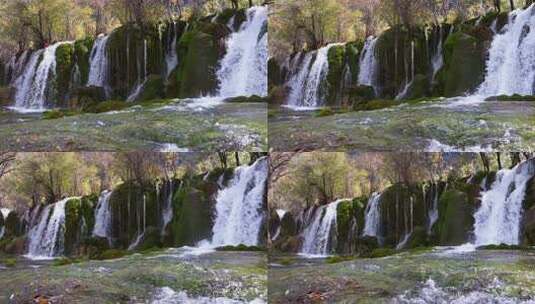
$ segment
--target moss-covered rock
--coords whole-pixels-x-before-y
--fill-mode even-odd
[[[17,212],[12,210],[4,220],[4,238],[13,238],[21,236],[24,232],[22,229],[22,223],[21,218]]]
[[[354,106],[352,107],[356,107],[358,104],[365,103],[374,99],[375,95],[374,88],[370,86],[360,85],[359,86],[355,86],[347,89],[346,91],[346,95],[348,99],[348,104]]]
[[[129,105],[127,102],[123,101],[119,101],[111,100],[113,101],[108,101],[97,103],[92,103],[84,108],[83,111],[89,113],[102,113],[112,111],[117,111],[122,110],[128,107]]]
[[[70,97],[69,104],[69,108],[80,109],[84,109],[95,105],[106,100],[106,94],[104,88],[100,87],[90,86],[88,87],[79,87],[73,90]]]
[[[275,58],[270,58],[268,61],[268,88],[269,92],[274,87],[283,85],[283,76],[281,68]]]
[[[367,198],[362,197],[340,202],[337,207],[337,241],[336,252],[339,254],[350,254],[355,253],[358,241],[358,237],[362,231],[362,225],[358,225],[358,223],[364,223],[364,215]]]
[[[407,241],[405,247],[404,245],[404,249],[410,249],[419,247],[423,247],[428,245],[428,242],[427,229],[421,226],[416,226],[418,227],[414,227],[412,232]]]
[[[409,30],[401,26],[396,26],[387,30],[380,35],[377,41],[375,49],[378,68],[378,76],[377,83],[381,90],[380,97],[394,98],[403,88],[407,80],[411,80],[416,74],[427,75],[430,69],[428,57],[428,49],[425,31],[421,28],[413,28]]]
[[[328,68],[327,79],[328,84],[327,95],[325,101],[327,105],[331,106],[338,105],[340,100],[342,97],[342,82],[343,72],[345,65],[345,55],[346,49],[344,45],[335,45],[329,48],[327,56],[329,69]]]
[[[66,43],[59,46],[56,50],[56,66],[55,89],[56,87],[55,104],[47,106],[55,106],[66,107],[67,98],[71,87],[71,79],[72,73],[75,63],[75,51],[74,44]]]
[[[160,229],[156,227],[147,227],[144,232],[136,246],[132,248],[128,248],[133,250],[142,251],[160,247],[162,246]]]
[[[224,38],[231,32],[224,24],[214,23],[199,22],[190,25],[190,29],[180,37],[178,45],[179,58],[181,58],[180,64],[177,70],[170,76],[169,83],[167,90],[167,97],[172,98],[178,97],[183,98],[202,96],[213,95],[217,92],[218,84],[218,79],[216,73],[219,60],[225,53],[225,43]]]
[[[146,101],[150,100],[161,99],[165,97],[164,80],[160,75],[149,75],[144,85],[141,93],[137,97],[136,101]]]
[[[209,180],[205,180],[201,177],[190,177],[183,180],[180,188],[175,194],[173,198],[173,206],[174,214],[171,226],[175,246],[193,245],[202,240],[210,238],[212,234],[214,207],[215,209],[215,196],[218,190],[217,182]]]
[[[474,221],[473,215],[475,208],[475,202],[471,199],[467,193],[456,189],[451,189],[446,191],[441,195],[439,203],[439,218],[436,225],[433,227],[434,231],[438,237],[438,242],[442,245],[458,245],[466,243],[469,239],[473,227]]]
[[[64,254],[68,256],[76,255],[80,255],[80,247],[85,239],[91,236],[95,221],[93,210],[99,198],[95,195],[94,195],[71,199],[65,203],[65,231],[64,235],[65,237]]]
[[[250,96],[241,96],[229,98],[225,100],[225,102],[242,103],[266,103],[268,98],[266,97],[261,97],[256,95],[252,95]]]
[[[380,202],[381,226],[380,228],[383,245],[394,247],[400,243],[406,236],[418,226],[425,227],[427,222],[426,203],[423,196],[422,185],[417,184],[406,185],[399,183],[387,188],[381,195]]]
[[[86,84],[88,80],[89,73],[90,67],[90,57],[94,42],[94,37],[88,37],[83,39],[77,40],[74,43],[74,55],[77,66],[80,73],[80,80],[82,84]]]
[[[353,110],[358,111],[369,111],[378,110],[391,107],[397,106],[401,104],[401,102],[396,100],[373,100],[369,101],[361,102],[353,104]]]
[[[430,85],[428,77],[426,75],[418,74],[417,74],[411,82],[408,87],[407,90],[402,98],[403,99],[415,99],[428,96],[430,95]]]
[[[484,79],[486,56],[486,51],[489,45],[489,39],[493,36],[479,35],[484,37],[476,37],[474,32],[467,33],[467,32],[460,31],[449,35],[444,45],[444,67],[437,73],[437,80],[443,84],[444,90],[444,96],[457,96],[472,91],[478,87]],[[482,28],[482,31],[488,34],[487,29]]]
[[[112,227],[112,237],[114,240],[114,245],[120,248],[128,248],[147,227],[158,227],[160,218],[155,186],[149,183],[140,184],[134,181],[128,181],[121,184],[114,189],[110,197],[109,201],[112,217],[111,223]]]

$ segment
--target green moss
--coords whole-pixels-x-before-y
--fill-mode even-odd
[[[157,99],[161,99],[165,97],[164,90],[164,82],[161,76],[157,75],[149,75],[141,93],[138,97],[137,101],[144,101]]]
[[[345,53],[346,49],[344,45],[336,45],[329,48],[327,56],[329,67],[327,76],[328,88],[328,94],[326,97],[326,101],[327,105],[336,105],[338,100],[342,96],[339,96],[340,92],[341,84],[345,62]]]
[[[478,250],[532,250],[530,249],[532,248],[523,246],[515,245],[502,244],[504,243],[500,244],[497,244],[499,245],[494,244],[482,246],[477,247]]]
[[[7,259],[3,259],[1,262],[4,266],[8,267],[12,267],[16,266],[17,262],[18,261],[14,258],[5,258]]]
[[[108,249],[101,253],[96,259],[100,260],[104,260],[115,259],[123,257],[129,254],[128,251],[124,250],[116,249]]]
[[[335,113],[332,109],[328,107],[325,107],[321,109],[317,111],[316,111],[314,115],[317,117],[322,117],[334,115]]]
[[[326,263],[331,264],[333,264],[348,261],[354,260],[357,257],[351,256],[331,256],[326,259]]]
[[[89,74],[90,64],[90,58],[91,52],[94,42],[94,37],[88,37],[83,39],[75,41],[74,46],[74,54],[76,59],[76,63],[80,72],[81,82],[83,84],[87,83]]]
[[[44,112],[42,118],[45,119],[56,119],[65,117],[70,116],[72,116],[80,114],[80,112],[75,111],[71,110],[67,110],[55,109],[57,110],[52,110]]]
[[[485,68],[485,43],[466,33],[462,32],[456,32],[448,36],[444,44],[444,67],[437,75],[438,80],[444,84],[444,96],[457,96],[471,91],[477,87],[483,80]]]
[[[104,102],[96,103],[92,104],[85,108],[84,107],[84,112],[91,113],[101,113],[113,111],[117,111],[122,110],[128,107],[129,105],[127,102],[123,101],[106,101]]]
[[[397,251],[391,248],[377,248],[373,250],[372,251],[370,255],[371,258],[379,258],[388,256],[393,255],[397,253]]]
[[[474,220],[473,215],[474,205],[470,203],[467,193],[455,189],[451,189],[442,194],[439,201],[439,219],[433,229],[437,229],[438,241],[441,245],[459,245],[465,243],[468,239],[469,234],[472,229]]]
[[[402,102],[394,100],[373,100],[365,102],[359,103],[358,103],[353,106],[354,111],[370,111],[383,109],[400,105]]]
[[[56,68],[55,87],[58,93],[57,98],[59,99],[56,103],[56,105],[66,105],[66,101],[65,99],[68,93],[70,87],[70,83],[72,71],[75,63],[74,50],[74,45],[70,43],[66,43],[59,46],[56,50]]]
[[[514,94],[512,95],[501,95],[489,97],[484,100],[486,101],[535,101],[535,96],[531,95],[526,95]]]
[[[253,96],[241,96],[230,98],[225,100],[225,102],[244,103],[250,102],[253,103],[266,103],[267,101],[267,97],[262,97],[255,95],[251,95]]]
[[[295,259],[291,257],[287,257],[283,258],[278,261],[279,263],[279,264],[287,266],[292,264],[295,263]]]
[[[60,259],[55,259],[53,263],[51,264],[54,266],[61,266],[73,264],[78,263],[85,261],[84,259],[80,259],[64,258],[58,258]]]
[[[233,246],[232,245],[217,247],[216,250],[219,251],[265,251],[266,249],[259,246],[248,246],[243,244],[239,244],[241,245]]]
[[[95,219],[94,216],[93,209],[98,199],[95,195],[91,195],[78,199],[78,198],[67,200],[65,207],[65,231],[64,235],[65,239],[65,255],[77,255],[80,249],[80,246],[85,238],[89,236],[89,234],[93,229]]]

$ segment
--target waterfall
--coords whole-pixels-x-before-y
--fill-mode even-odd
[[[172,204],[174,188],[174,182],[172,179],[168,181],[168,191],[166,195],[162,212],[162,225],[161,230],[162,236],[165,232],[166,227],[171,221],[173,217],[173,211]]]
[[[143,41],[143,63],[137,62],[138,79],[134,88],[127,98],[127,101],[130,102],[136,101],[136,100],[142,92],[146,82],[148,74],[147,73],[147,41],[145,38]]]
[[[11,209],[5,208],[0,208],[0,212],[1,212],[4,219],[7,219],[8,216],[11,211]]]
[[[109,63],[107,53],[107,44],[109,37],[108,35],[101,35],[95,40],[90,56],[90,66],[88,79],[87,86],[103,87],[105,90],[107,98],[110,94],[110,89],[108,84],[109,76]]]
[[[438,213],[438,198],[439,200],[438,185],[436,184],[432,184],[432,188],[434,192],[433,200],[433,204],[431,209],[429,209],[428,214],[428,225],[427,230],[428,234],[430,234],[433,226],[438,219],[439,214]]]
[[[432,75],[432,83],[433,81],[434,83],[437,72],[442,68],[444,62],[443,55],[443,28],[439,26],[439,33],[438,42],[434,50],[433,55],[431,59]]]
[[[267,96],[267,63],[268,59],[267,32],[267,7],[263,6],[256,6],[247,10],[247,20],[243,23],[238,31],[231,34],[227,41],[227,51],[220,63],[220,67],[217,72],[217,76],[219,81],[219,90],[218,95],[223,97],[244,96],[256,95],[261,96]]]
[[[358,81],[359,85],[364,85],[373,87],[376,97],[378,94],[377,83],[377,68],[378,70],[377,61],[375,55],[375,49],[378,38],[371,36],[366,39],[366,41],[363,49],[360,56],[359,64],[360,68],[358,77]]]
[[[146,229],[146,196],[144,193],[143,198],[143,200],[141,204],[138,203],[136,207],[137,208],[136,212],[137,224],[137,235],[135,240],[129,245],[128,250],[134,250],[139,244],[143,239]]]
[[[481,205],[474,216],[475,220],[474,228],[475,242],[477,246],[492,244],[507,244],[512,245],[519,244],[520,238],[520,226],[522,215],[522,205],[528,180],[533,176],[535,169],[531,162],[525,162],[516,166],[512,169],[503,169],[497,172],[496,179],[492,185],[488,190],[481,193]]]
[[[508,23],[501,32],[495,35],[490,48],[488,58],[486,64],[486,73],[485,80],[477,90],[477,94],[485,96],[522,94],[520,95],[533,95],[535,92],[535,30],[532,26],[535,22],[535,5],[531,5],[530,7],[524,10],[516,10],[510,13]]]
[[[380,211],[381,193],[374,192],[369,199],[366,207],[365,214],[365,225],[363,231],[363,236],[368,236],[377,237],[379,242],[380,234],[381,216]]]
[[[312,218],[312,222],[307,225],[303,232],[303,237],[304,239],[300,253],[316,255],[327,255],[331,253],[336,244],[337,214],[337,207],[340,202],[348,200],[346,199],[340,199],[329,204],[318,207],[314,213]]]
[[[38,224],[31,229],[28,235],[29,241],[27,256],[33,259],[48,258],[63,254],[64,246],[65,218],[65,208],[66,202],[73,198],[67,198],[47,206],[40,215]]]
[[[6,79],[10,85],[13,85],[14,83],[17,79],[24,71],[25,65],[28,58],[29,52],[28,50],[24,50],[18,58],[17,57],[16,55],[12,56],[8,64],[5,68],[5,73]]]
[[[56,69],[56,50],[59,46],[71,42],[59,42],[39,51],[33,53],[28,64],[27,64],[23,73],[15,83],[16,92],[15,97],[15,108],[27,110],[44,110],[47,104],[51,101],[49,98],[54,89],[53,84],[50,80],[55,77]]]
[[[265,215],[264,208],[264,199],[268,169],[268,162],[266,157],[263,157],[250,166],[241,166],[236,169],[233,178],[227,187],[219,191],[216,200],[216,208],[215,221],[213,229],[212,245],[218,246],[227,245],[258,245],[262,223]]]
[[[166,74],[166,80],[171,73],[176,67],[178,64],[178,56],[176,48],[177,42],[177,33],[176,22],[172,22],[170,27],[173,29],[168,29],[168,34],[166,48],[165,52]]]
[[[107,238],[111,244],[112,230],[112,213],[109,203],[112,191],[106,190],[101,193],[97,205],[95,209],[95,223],[92,235]]]
[[[342,44],[334,43],[323,47],[313,52],[306,54],[303,63],[297,73],[289,80],[288,85],[292,90],[288,99],[288,105],[298,107],[319,107],[324,104],[326,78],[329,70],[328,57],[328,52],[330,48]],[[313,63],[312,61],[313,57],[315,57]]]
[[[290,106],[297,107],[301,105],[303,101],[302,98],[303,89],[305,86],[309,70],[310,65],[313,57],[313,53],[306,53],[303,57],[301,65],[296,67],[297,71],[288,81],[288,86],[290,89],[290,91],[287,103]],[[298,62],[302,54],[297,54],[294,60]]]

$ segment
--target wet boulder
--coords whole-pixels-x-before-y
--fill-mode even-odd
[[[167,98],[183,98],[213,95],[217,92],[218,86],[218,78],[216,74],[219,61],[226,52],[225,38],[230,34],[230,30],[225,25],[217,23],[201,22],[197,22],[190,25],[190,29],[182,35],[177,46],[179,55],[181,62],[178,68],[170,75],[167,91]]]
[[[377,239],[376,237],[368,236],[363,236],[358,238],[355,250],[355,252],[358,256],[365,257],[371,256],[372,252],[376,249],[379,248],[379,244]]]
[[[22,228],[22,222],[20,217],[16,211],[11,211],[8,215],[4,220],[4,238],[13,238],[21,236],[24,232]]]
[[[444,66],[438,73],[436,77],[437,81],[442,83],[444,96],[448,97],[453,96],[458,96],[473,91],[481,84],[484,79],[486,58],[486,53],[489,46],[487,34],[479,39],[472,34],[460,31],[449,35],[444,45]]]
[[[75,198],[66,202],[65,207],[65,230],[64,235],[65,237],[64,252],[66,256],[77,255],[80,253],[80,247],[84,240],[89,237],[92,233],[95,221],[94,216],[94,208],[98,200],[97,195],[93,195],[89,196],[85,196],[81,198]]]
[[[469,239],[470,234],[473,228],[474,220],[473,214],[475,210],[475,202],[467,193],[456,189],[446,190],[441,196],[439,203],[439,217],[437,223],[433,228],[436,235],[438,244],[443,245],[460,245],[466,243]]]
[[[100,87],[91,86],[87,87],[80,87],[74,90],[70,98],[69,103],[69,107],[71,108],[86,109],[106,100],[106,94],[104,88]]]

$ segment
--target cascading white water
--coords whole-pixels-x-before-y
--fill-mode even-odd
[[[90,66],[88,79],[87,86],[103,87],[107,95],[109,96],[109,87],[108,83],[109,77],[109,62],[107,54],[107,43],[110,35],[101,35],[95,40],[90,56]]]
[[[171,179],[169,182],[168,194],[167,192],[162,212],[162,235],[165,231],[166,226],[170,223],[173,217],[173,210],[172,205],[173,195],[174,185],[174,181]]]
[[[219,90],[218,95],[222,97],[245,96],[255,95],[262,96],[267,96],[267,65],[268,51],[267,40],[268,36],[267,31],[267,7],[263,6],[256,6],[247,10],[247,20],[243,23],[238,31],[230,35],[227,41],[227,51],[220,63],[220,67],[217,72],[219,83]]]
[[[136,100],[143,91],[143,89],[147,81],[147,51],[148,53],[147,46],[147,41],[145,38],[143,41],[143,61],[141,64],[138,59],[137,63],[138,79],[134,88],[131,92],[127,98],[127,102],[132,102]]]
[[[439,214],[438,213],[438,202],[439,196],[438,189],[438,185],[432,185],[432,187],[436,187],[434,189],[433,204],[431,208],[429,209],[428,214],[428,225],[427,230],[428,234],[430,234],[433,226],[438,219]]]
[[[0,208],[0,212],[2,213],[4,219],[6,219],[11,211],[11,209],[5,208]]]
[[[109,203],[112,191],[106,190],[101,193],[97,205],[95,209],[95,223],[92,235],[107,238],[109,242],[111,241],[112,231],[111,232],[112,227],[111,223],[112,219],[111,209]]]
[[[133,250],[138,247],[138,246],[143,239],[145,234],[146,228],[146,214],[147,216],[146,209],[146,197],[144,194],[142,202],[137,204],[136,208],[137,208],[136,212],[137,218],[137,235],[134,241],[129,245],[128,250]]]
[[[49,258],[63,254],[64,246],[65,218],[65,205],[71,198],[66,198],[51,205],[47,205],[39,217],[39,223],[31,229],[28,235],[29,241],[27,256],[32,259]]]
[[[301,253],[305,254],[320,255],[328,255],[336,243],[337,215],[337,208],[339,203],[348,199],[340,199],[329,204],[318,207],[313,215],[312,222],[307,225],[303,232],[303,243],[301,249]]]
[[[524,198],[527,182],[534,174],[534,168],[531,162],[525,162],[516,166],[512,169],[503,169],[497,172],[496,179],[489,190],[481,192],[481,206],[474,215],[475,221],[474,227],[475,245],[479,246],[491,244],[505,244],[512,245],[519,244],[520,238],[520,226],[522,215],[522,202]]]
[[[380,237],[380,232],[381,216],[380,211],[381,193],[374,192],[370,197],[367,204],[365,214],[365,224],[362,235],[364,236]]]
[[[531,5],[530,7],[524,10],[516,10],[510,13],[508,24],[503,28],[501,32],[495,35],[490,48],[488,59],[486,65],[486,74],[485,79],[477,91],[477,95],[487,96],[520,94],[525,95],[531,95],[535,93],[535,28],[532,27],[535,25],[535,5]]]
[[[297,107],[302,105],[302,96],[303,92],[310,69],[309,70],[313,57],[313,53],[311,52],[305,54],[300,65],[296,66],[296,62],[300,59],[301,54],[297,54],[289,64],[292,69],[292,75],[288,82],[288,87],[290,88],[290,92],[287,100],[287,104],[293,107]]]
[[[212,246],[233,245],[259,245],[259,240],[261,227],[265,213],[263,209],[264,199],[268,169],[268,162],[266,157],[263,157],[250,166],[241,166],[236,169],[233,178],[227,187],[219,191],[216,200],[216,207],[215,222],[213,228]]]
[[[438,42],[435,48],[433,55],[431,59],[432,75],[432,82],[434,82],[437,73],[442,67],[444,62],[443,55],[443,27],[439,27],[439,33]]]
[[[359,65],[360,68],[358,78],[358,82],[360,85],[364,85],[373,87],[376,96],[378,92],[376,83],[377,79],[377,61],[375,55],[375,49],[378,38],[371,36],[366,39],[366,41],[363,49],[360,56]]]
[[[315,51],[306,54],[296,74],[290,78],[287,85],[291,88],[291,91],[287,103],[289,106],[298,107],[308,107],[313,108],[322,106],[325,101],[325,87],[324,87],[326,78],[329,70],[328,57],[328,52],[330,48],[342,44],[334,43],[323,47]]]
[[[49,91],[55,89],[50,86],[53,82],[49,82],[55,76],[56,70],[56,49],[60,46],[69,42],[58,42],[42,50],[37,51],[32,54],[30,61],[26,66],[24,72],[15,83],[16,92],[15,97],[15,108],[19,109],[34,110],[43,110],[49,100],[47,100]]]
[[[168,33],[167,42],[165,53],[166,73],[166,78],[168,78],[171,73],[176,67],[178,64],[178,56],[176,48],[177,42],[177,33],[176,22],[172,22],[169,26],[173,29],[168,29]]]

